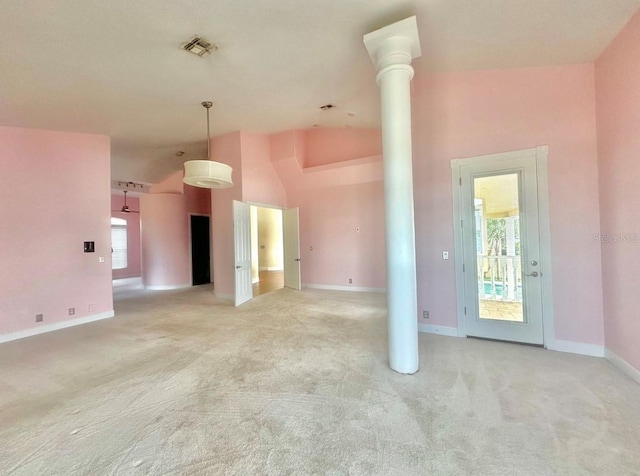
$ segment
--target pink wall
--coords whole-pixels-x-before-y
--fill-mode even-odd
[[[276,160],[292,158],[296,155],[295,146],[295,131],[291,130],[269,135],[270,149],[270,153],[272,160]]]
[[[305,153],[320,155],[327,149],[325,144],[315,143],[322,150],[314,151],[308,147],[307,137],[311,131],[290,131],[271,135],[271,161],[286,190],[288,207],[300,207],[300,224],[301,270],[303,284],[320,285],[349,286],[349,277],[353,280],[352,287],[385,288],[384,227],[384,214],[382,180],[382,164],[380,156],[362,158],[360,154],[369,153],[377,147],[375,140],[369,149],[346,148],[341,154],[339,162],[303,168],[299,165],[306,162]],[[371,145],[371,134],[369,129],[349,129],[349,135],[355,143],[360,132],[359,143]],[[342,140],[344,129],[325,129],[322,137],[326,143],[332,143],[332,133],[336,134],[336,144]],[[356,225],[360,228],[360,232],[355,232]]]
[[[286,192],[271,162],[271,153],[269,136],[265,134],[256,134],[241,132],[241,150],[243,194],[243,201],[286,207]]]
[[[152,193],[176,193],[180,194],[184,193],[184,188],[185,186],[182,180],[184,175],[184,170],[180,170],[173,173],[166,178],[161,182],[150,187],[149,192]]]
[[[225,163],[233,167],[232,178],[235,185],[231,188],[211,191],[211,200],[213,260],[212,279],[216,295],[223,297],[232,297],[235,291],[234,274],[233,217],[233,200],[242,201],[243,180],[241,163],[241,132],[236,132],[211,138],[211,159]]]
[[[184,185],[182,181],[184,173],[180,169],[159,183],[151,187],[149,193],[141,195],[140,205],[142,229],[141,244],[141,272],[143,284],[147,287],[180,287],[190,285],[192,281],[190,255],[190,213],[205,215],[211,215],[211,190]]]
[[[111,280],[110,225],[110,139],[105,136],[5,127],[0,127],[0,167],[4,184],[0,189],[0,298],[0,334],[13,333],[73,319],[113,312]],[[83,241],[95,241],[96,253],[83,253]],[[44,314],[43,323],[35,323],[35,314]],[[75,307],[75,316],[69,316],[67,310]],[[105,263],[99,263],[99,256],[105,257]]]
[[[211,215],[211,190],[197,187],[190,186],[185,184],[184,187],[184,195],[187,212],[204,215]]]
[[[295,160],[297,167],[302,171],[306,158],[306,131],[300,130],[291,130],[269,135],[271,161],[276,161],[292,159]]]
[[[140,203],[142,230],[142,280],[145,287],[158,288],[167,288],[187,286],[191,284],[191,277],[189,257],[189,237],[187,213],[183,194],[161,193],[150,193],[140,196]]]
[[[189,285],[191,281],[190,244],[190,213],[211,215],[211,190],[183,185],[183,171],[177,171],[162,182],[151,187],[150,193],[141,196],[142,246],[142,279],[145,286],[156,287],[176,287]]]
[[[305,131],[306,141],[306,154],[305,167],[311,167],[344,161],[353,159],[380,155],[382,152],[381,131],[377,129],[349,128],[316,128]]]
[[[307,162],[306,155],[308,151],[306,136],[309,131],[290,131],[281,133],[270,135],[271,162],[288,195],[312,189],[323,189],[377,181],[381,181],[383,176],[381,155],[368,156],[364,157],[357,155],[352,156],[343,153],[343,160],[333,163],[303,168],[300,164]],[[362,135],[360,142],[364,143],[370,136],[369,129],[349,129],[352,139],[361,131]],[[331,135],[327,132],[336,132],[341,137],[342,129],[327,129],[323,137],[327,142],[331,142]],[[355,151],[358,154],[362,151]]]
[[[302,283],[307,284],[349,286],[349,277],[353,280],[351,285],[355,287],[385,288],[384,194],[382,181],[338,187],[303,191],[295,194],[290,198],[292,205],[300,207],[300,238]],[[360,231],[356,232],[355,227],[359,227]]]
[[[124,204],[124,197],[121,191],[111,196],[111,217],[125,219],[127,222],[127,268],[112,270],[112,277],[115,279],[139,276],[141,275],[141,238],[140,213],[121,213],[113,210],[120,210]],[[139,199],[136,197],[127,196],[127,204],[131,210],[140,211]]]
[[[602,255],[606,347],[636,368],[640,370],[640,323],[638,307],[638,290],[640,286],[640,245],[638,241],[640,209],[638,190],[640,177],[640,12],[638,12],[603,53],[596,63],[596,84],[601,224],[600,235],[626,235],[631,241],[610,241],[601,243]],[[594,242],[593,247],[601,246]]]
[[[603,344],[602,290],[600,248],[592,242],[592,235],[599,230],[597,151],[595,137],[595,94],[593,64],[571,66],[453,73],[415,77],[414,82],[416,94],[412,101],[414,138],[414,187],[419,309],[430,309],[430,324],[457,326],[456,314],[454,260],[442,261],[442,250],[453,251],[452,197],[450,159],[529,148],[549,144],[549,183],[555,329],[557,339],[596,344]]]

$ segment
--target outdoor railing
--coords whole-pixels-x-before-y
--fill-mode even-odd
[[[477,255],[478,285],[478,294],[480,299],[501,301],[522,302],[521,271],[521,256],[507,256]]]

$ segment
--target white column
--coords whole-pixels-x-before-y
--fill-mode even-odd
[[[410,84],[414,71],[410,64],[413,58],[420,56],[420,48],[416,20],[414,16],[365,35],[364,42],[378,72],[376,79],[380,88],[381,101],[385,204],[389,358],[390,368],[402,374],[413,374],[419,370],[415,246],[412,166],[411,108]]]

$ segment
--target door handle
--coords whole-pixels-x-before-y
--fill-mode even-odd
[[[235,269],[240,269],[243,267],[241,266],[235,266]]]
[[[525,276],[538,277],[539,275],[540,274],[536,271],[531,272],[533,273],[525,273]]]
[[[295,261],[300,262],[301,260],[302,259],[299,258],[295,259]]]

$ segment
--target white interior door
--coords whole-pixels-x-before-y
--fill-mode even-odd
[[[284,260],[284,282],[285,286],[291,288],[301,290],[300,256],[299,233],[299,209],[297,208],[283,210],[283,230]]]
[[[538,190],[535,153],[527,154],[514,153],[478,158],[457,160],[459,176],[458,202],[461,207],[461,221],[459,230],[463,251],[464,299],[464,324],[467,335],[502,340],[534,344],[544,344],[541,275],[542,277],[539,231]]]
[[[235,284],[235,307],[253,298],[251,259],[251,225],[250,206],[242,202],[234,201],[233,205],[234,219],[234,238]]]

